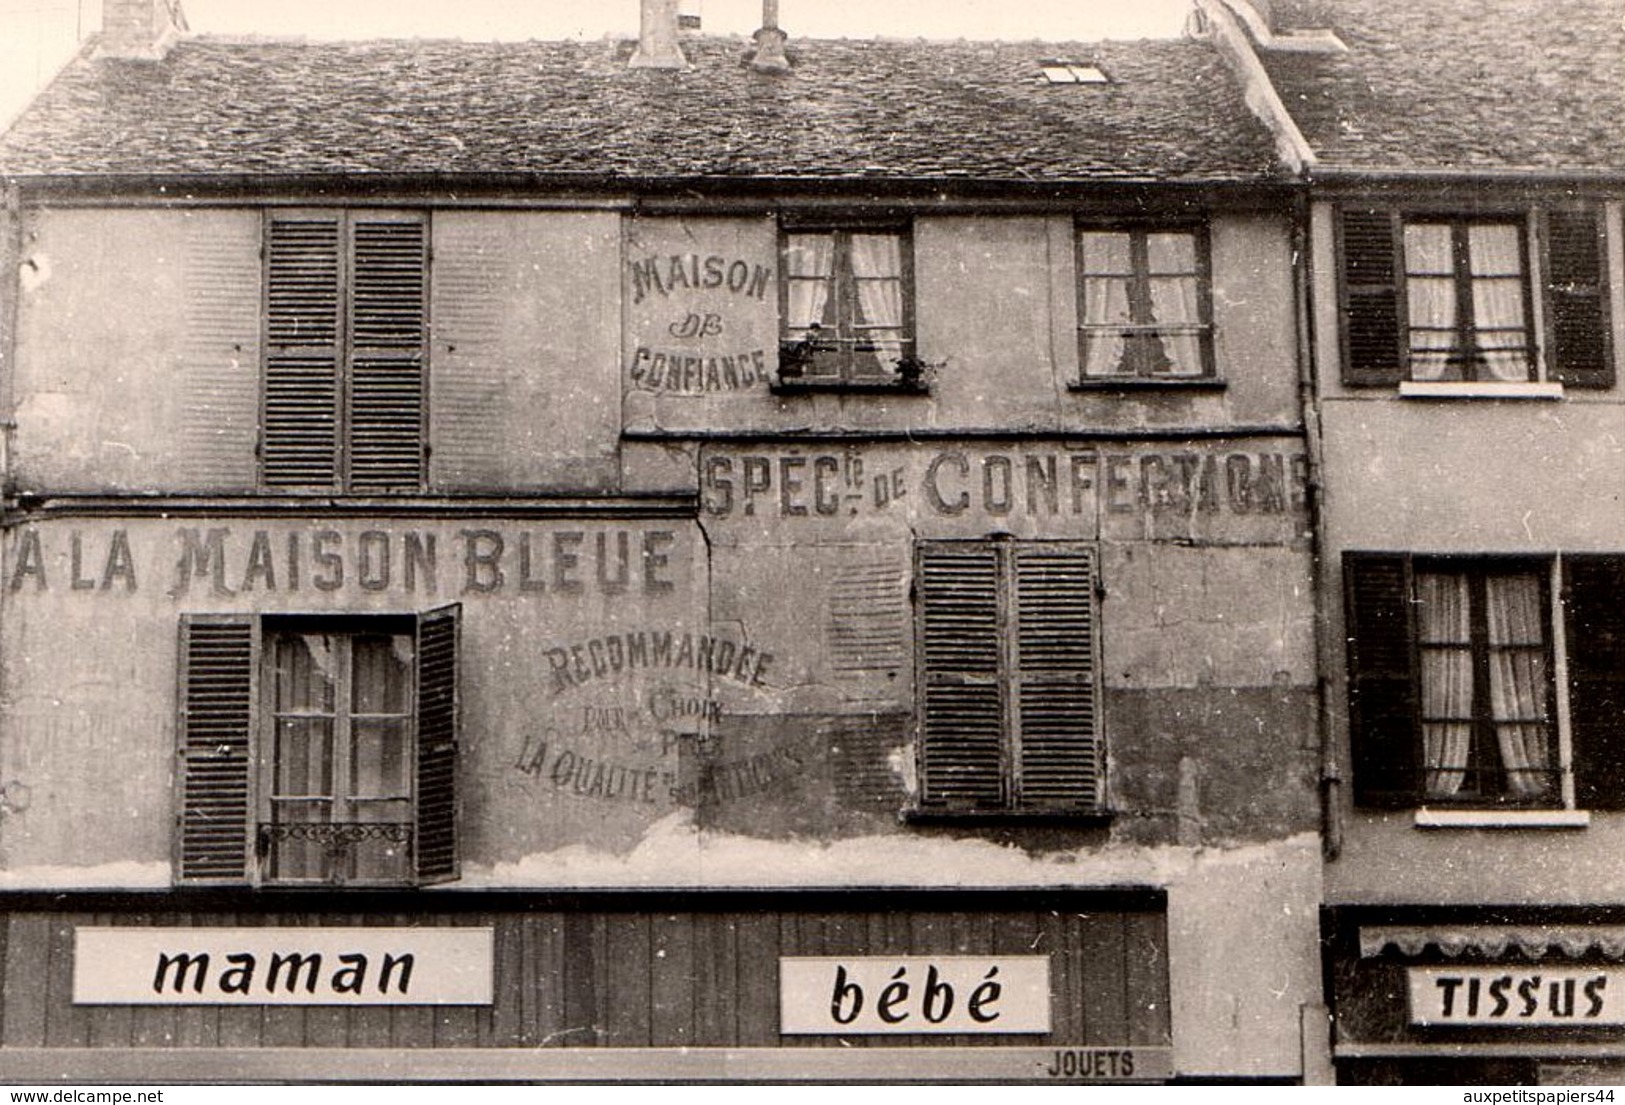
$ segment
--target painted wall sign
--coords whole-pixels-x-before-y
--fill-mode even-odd
[[[1410,1023],[1429,1026],[1488,1025],[1508,1027],[1613,1026],[1625,1024],[1625,970],[1618,967],[1553,967],[1520,965],[1513,967],[1413,967],[1408,970]]]
[[[626,263],[633,308],[655,320],[639,328],[646,332],[634,348],[629,367],[631,384],[639,390],[684,394],[700,394],[745,390],[767,386],[769,369],[767,349],[749,344],[756,339],[748,326],[741,335],[735,313],[740,306],[757,315],[773,284],[773,267],[738,257],[692,253],[637,256]]]
[[[629,392],[662,397],[727,396],[767,392],[775,366],[778,335],[777,230],[772,220],[717,217],[642,216],[629,222],[622,279],[625,307],[625,380]]]
[[[780,1031],[785,1034],[977,1034],[1046,1033],[1050,1031],[1049,958],[1045,956],[980,957],[976,956],[907,957],[780,957]]]
[[[72,996],[75,1004],[159,1005],[490,1005],[493,999],[493,930],[489,928],[142,928],[82,927],[75,929]]]
[[[1283,515],[1307,509],[1308,459],[1300,453],[1223,450],[1134,451],[1054,450],[1035,448],[1006,451],[948,449],[915,456],[861,455],[855,453],[707,454],[702,465],[702,492],[706,511],[716,517],[766,515],[787,518],[855,516],[913,503],[913,509],[940,516],[1092,516],[1100,509],[1109,514],[1161,513],[1180,514]]]
[[[440,530],[383,526],[341,529],[198,525],[173,528],[164,547],[133,542],[128,528],[95,531],[23,526],[10,547],[3,575],[10,592],[132,593],[157,584],[170,596],[300,593],[378,593],[483,595],[504,592],[565,596],[585,594],[665,594],[674,591],[678,533],[664,528],[520,528],[452,527]]]

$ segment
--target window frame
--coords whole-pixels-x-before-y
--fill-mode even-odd
[[[1000,819],[1087,822],[1109,819],[1106,734],[1101,720],[1102,686],[1098,549],[1091,543],[1055,540],[1018,540],[1002,537],[920,539],[914,549],[915,661],[915,718],[913,730],[918,785],[904,816],[910,820]],[[1066,646],[1057,647],[1057,596],[1071,597],[1081,591],[1084,612],[1081,668],[1074,644],[1069,665]],[[1052,559],[1061,575],[1033,575],[1030,623],[1022,608],[1027,583],[1021,578],[1023,558]],[[952,561],[939,572],[948,637],[933,637],[934,574],[931,560],[938,555]],[[981,621],[984,655],[966,656],[962,637],[967,617]],[[1029,728],[1023,715],[1029,690],[1053,687]],[[989,708],[997,712],[996,767],[990,766],[986,725]],[[976,583],[991,584],[991,607],[984,598],[979,611],[966,608]],[[974,579],[976,557],[991,557],[991,579]],[[932,655],[944,641],[952,654],[934,668]],[[1033,640],[1033,662],[1027,665],[1022,654],[1026,641]],[[946,689],[950,700],[934,705],[933,692]],[[1055,727],[1058,719],[1080,730],[1063,734]],[[960,693],[982,696],[981,702],[957,702]],[[1063,797],[1058,792],[1075,786],[1084,793]],[[988,671],[989,648],[996,654]]]
[[[1214,347],[1215,324],[1213,311],[1211,237],[1209,222],[1197,219],[1079,219],[1073,224],[1073,246],[1076,322],[1077,377],[1069,384],[1069,390],[1178,389],[1222,388],[1225,384],[1217,369]],[[1140,287],[1140,296],[1150,296],[1151,272],[1147,237],[1157,234],[1187,234],[1191,239],[1194,269],[1189,275],[1196,284],[1197,323],[1091,324],[1087,322],[1087,296],[1090,279],[1128,279]],[[1091,334],[1117,334],[1130,332],[1150,334],[1195,334],[1201,372],[1185,375],[1162,373],[1089,375],[1087,370]],[[1092,276],[1085,265],[1085,235],[1091,233],[1121,233],[1130,235],[1131,274],[1110,273]]]
[[[1405,243],[1405,232],[1412,227],[1437,226],[1447,228],[1450,238],[1451,270],[1448,275],[1454,302],[1454,342],[1445,363],[1458,366],[1462,378],[1439,380],[1446,383],[1511,384],[1538,382],[1542,369],[1536,327],[1530,230],[1527,217],[1490,215],[1418,214],[1400,218],[1400,306],[1405,357],[1409,383],[1434,382],[1416,379],[1415,364],[1420,358],[1416,338],[1419,328],[1410,308],[1410,284],[1427,276],[1413,270],[1412,257]],[[1478,273],[1473,270],[1471,239],[1473,228],[1510,227],[1516,235],[1522,348],[1526,371],[1522,380],[1502,380],[1490,373],[1481,337],[1489,328],[1479,319],[1474,282],[1495,277]]]
[[[257,398],[256,481],[261,492],[386,495],[422,493],[428,483],[430,330],[432,227],[430,211],[399,208],[290,207],[265,210],[262,216],[261,359]],[[380,259],[371,282],[371,325],[362,322],[362,264],[358,258],[358,227],[407,226],[418,227],[416,341],[389,341],[389,332],[402,324],[403,307],[390,296],[399,293],[400,254],[389,254],[387,244],[372,246]],[[291,259],[290,288],[279,284],[278,227],[332,225],[336,232],[332,269],[331,340],[310,342],[284,339],[291,326],[293,334],[322,306],[316,298],[330,290],[313,285],[327,277],[306,258]],[[317,360],[332,359],[331,399],[307,389],[324,389]],[[331,444],[318,441],[324,418],[331,420]],[[398,419],[402,404],[416,404],[415,419]],[[357,458],[370,453],[375,472],[368,474]],[[405,359],[415,367],[407,372],[391,362]],[[330,478],[300,476],[330,468]],[[415,469],[408,475],[389,476],[390,470]]]
[[[1343,384],[1355,388],[1397,388],[1406,396],[1490,395],[1503,397],[1560,398],[1567,387],[1603,390],[1615,387],[1610,221],[1603,203],[1589,201],[1402,204],[1344,199],[1331,209],[1336,260],[1338,328]],[[1408,282],[1410,263],[1404,241],[1406,226],[1431,223],[1466,229],[1474,225],[1511,224],[1518,228],[1524,334],[1528,353],[1528,374],[1522,380],[1503,380],[1488,376],[1458,380],[1419,379],[1414,375]],[[1470,287],[1471,271],[1462,272],[1459,257],[1453,276]],[[1457,325],[1465,329],[1465,315],[1458,308]],[[1469,297],[1458,288],[1458,304]]]
[[[262,883],[270,886],[401,886],[405,878],[365,879],[338,873],[312,878],[275,874],[279,841],[303,839],[329,845],[327,863],[354,862],[354,849],[340,849],[373,840],[410,844],[416,795],[410,765],[416,760],[416,655],[405,674],[404,709],[396,715],[405,730],[400,754],[408,792],[388,798],[358,794],[351,766],[356,748],[358,723],[375,718],[353,709],[357,642],[371,636],[405,637],[415,642],[415,620],[385,615],[356,619],[266,616],[262,628],[258,761],[259,799],[256,823],[256,846]],[[277,700],[277,644],[282,639],[315,634],[344,644],[335,653],[331,711],[291,709]],[[286,720],[323,720],[332,721],[327,743],[330,776],[326,794],[279,794],[284,765],[280,724]],[[373,822],[358,816],[364,802],[385,801],[404,803],[406,822]],[[283,820],[278,814],[279,805],[301,803],[324,805],[329,816],[319,821]],[[327,828],[304,836],[290,827],[303,824]],[[410,864],[410,848],[400,862]]]
[[[174,884],[264,887],[372,888],[421,886],[458,879],[458,789],[461,605],[456,603],[414,613],[338,614],[184,614],[178,632],[175,817],[173,877]],[[277,636],[310,632],[352,638],[370,635],[409,635],[413,641],[404,760],[409,786],[404,823],[392,823],[393,834],[317,834],[334,846],[368,838],[407,844],[401,875],[373,878],[277,876],[270,867],[276,820],[273,814],[279,718],[272,674]]]
[[[773,389],[780,392],[831,390],[925,392],[924,365],[919,356],[912,220],[881,218],[809,218],[781,217],[778,228],[779,272],[779,361]],[[863,342],[852,328],[856,310],[858,277],[851,267],[851,240],[854,235],[893,235],[898,239],[899,267],[898,281],[902,308],[900,347],[902,352],[890,373],[859,373],[854,358]],[[828,235],[831,239],[831,295],[836,311],[836,335],[832,338],[813,338],[791,332],[790,320],[793,278],[789,267],[790,240],[795,235]],[[818,355],[837,353],[835,373],[808,372]]]
[[[1625,809],[1625,718],[1595,709],[1600,700],[1625,705],[1625,613],[1612,608],[1614,590],[1625,583],[1625,554],[1488,555],[1345,551],[1343,560],[1349,738],[1356,808],[1496,812],[1558,815],[1590,809]],[[1471,580],[1534,572],[1541,583],[1547,743],[1555,786],[1547,795],[1525,797],[1508,793],[1448,795],[1429,794],[1426,777],[1420,629],[1415,620],[1419,601],[1415,578],[1421,572],[1459,573]],[[1474,695],[1487,696],[1486,671],[1474,643]],[[1493,738],[1494,717],[1479,717],[1475,701],[1475,738]],[[1595,657],[1599,642],[1610,642],[1611,656]]]

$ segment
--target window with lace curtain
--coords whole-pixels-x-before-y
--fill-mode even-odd
[[[1451,385],[1562,385],[1566,387],[1610,388],[1616,379],[1609,318],[1608,243],[1601,211],[1593,204],[1566,202],[1469,214],[1344,205],[1338,219],[1345,384],[1360,386],[1404,385],[1424,394]]]
[[[1199,383],[1213,380],[1207,236],[1201,227],[1111,225],[1079,228],[1077,242],[1081,384]]]
[[[1466,805],[1617,809],[1625,805],[1625,617],[1617,598],[1625,589],[1625,556],[1580,555],[1557,558],[1471,558],[1351,552],[1345,556],[1351,721],[1357,801],[1374,806]]]
[[[780,361],[780,384],[910,385],[919,383],[915,350],[912,286],[912,243],[906,227],[853,225],[840,227],[798,227],[786,230],[782,239],[783,292]]]

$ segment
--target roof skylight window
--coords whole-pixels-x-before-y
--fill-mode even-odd
[[[1051,84],[1101,84],[1110,83],[1110,79],[1094,62],[1051,59],[1040,62],[1041,82]]]

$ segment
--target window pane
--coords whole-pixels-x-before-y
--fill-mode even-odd
[[[1456,286],[1452,278],[1413,277],[1407,281],[1407,297],[1410,321],[1409,342],[1411,353],[1411,375],[1413,379],[1431,381],[1463,378],[1463,366],[1458,349]]]
[[[322,635],[283,635],[276,638],[274,647],[275,679],[275,709],[279,712],[312,712],[331,713],[334,708],[335,664],[333,638]]]
[[[1170,377],[1195,377],[1203,375],[1204,369],[1201,358],[1200,335],[1194,333],[1162,334],[1161,344],[1170,361],[1163,373]]]
[[[1470,629],[1468,599],[1468,580],[1466,574],[1417,572],[1415,579],[1417,598],[1417,623],[1419,639],[1423,643],[1467,644],[1470,640]]]
[[[1456,723],[1428,723],[1423,726],[1425,776],[1424,784],[1427,797],[1449,797],[1461,792],[1467,780],[1467,765],[1470,753],[1472,727],[1469,722]]]
[[[1197,281],[1194,276],[1184,277],[1158,277],[1150,280],[1152,308],[1152,321],[1164,325],[1195,325],[1200,323],[1200,316]]]
[[[284,718],[278,720],[276,736],[275,794],[279,796],[331,796],[333,792],[333,722],[327,719],[309,718]]]
[[[1473,224],[1468,227],[1468,244],[1471,273],[1474,277],[1509,276],[1521,280],[1522,272],[1520,241],[1520,228],[1512,224]]]
[[[407,635],[390,636],[365,636],[354,638],[352,644],[352,712],[356,714],[405,714],[409,708],[410,680],[412,668],[412,641]]]
[[[1428,275],[1453,276],[1455,271],[1452,243],[1452,230],[1450,224],[1407,223],[1404,229],[1403,241],[1407,276]]]
[[[1146,234],[1148,267],[1149,274],[1196,274],[1195,239],[1189,232],[1161,232]]]
[[[1121,232],[1086,231],[1080,234],[1081,254],[1084,273],[1092,276],[1101,275],[1131,275],[1133,271],[1130,255],[1130,234]]]
[[[1089,278],[1083,284],[1084,325],[1091,326],[1128,323],[1129,319],[1128,280],[1121,279]]]
[[[409,732],[406,720],[355,721],[352,732],[350,770],[352,797],[364,799],[389,798],[406,798],[410,796],[408,744]]]
[[[902,274],[901,240],[899,235],[892,233],[883,234],[855,233],[850,236],[851,260],[853,275],[859,278],[873,278],[877,277],[900,278]]]
[[[328,825],[330,809],[324,804],[301,802],[274,802],[272,808],[272,824],[269,828],[267,866],[270,878],[289,880],[322,880],[329,877],[328,860],[332,830]]]
[[[811,277],[830,278],[833,274],[834,240],[833,234],[791,234],[786,237],[785,262],[785,273],[792,277]]]
[[[1486,581],[1488,605],[1487,612],[1489,640],[1492,645],[1543,645],[1546,613],[1542,599],[1541,579],[1536,575],[1530,573],[1513,575],[1492,575]]]

